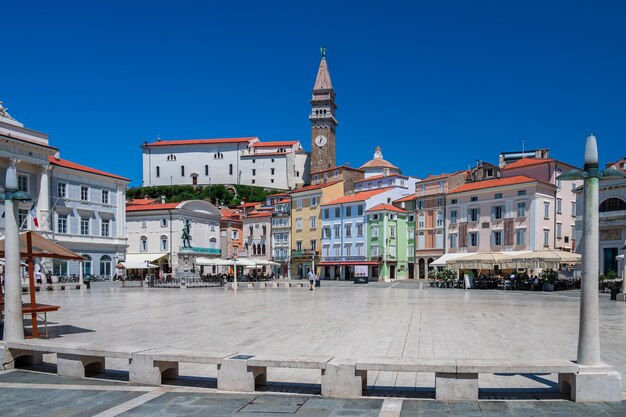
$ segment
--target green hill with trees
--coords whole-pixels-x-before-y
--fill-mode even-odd
[[[243,185],[235,185],[231,186],[219,185],[204,186],[184,185],[172,185],[170,186],[154,186],[129,188],[126,193],[127,199],[143,198],[147,196],[149,198],[160,199],[162,195],[166,197],[166,202],[178,202],[188,200],[205,200],[217,205],[221,204],[226,205],[237,205],[244,199],[248,202],[264,202],[267,195],[278,192],[277,190],[268,190],[258,187]]]

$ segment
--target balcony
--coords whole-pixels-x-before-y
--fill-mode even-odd
[[[300,257],[313,256],[317,254],[318,253],[316,250],[312,250],[311,249],[307,250],[292,250],[291,255],[293,257]]]

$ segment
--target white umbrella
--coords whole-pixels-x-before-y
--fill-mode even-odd
[[[266,266],[280,266],[280,264],[279,263],[267,260],[255,260],[253,261],[257,264],[255,265]]]
[[[195,261],[196,265],[203,266],[224,266],[231,265],[234,263],[230,260],[227,260],[219,258],[197,258]]]

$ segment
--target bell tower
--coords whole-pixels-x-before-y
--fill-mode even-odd
[[[313,95],[311,100],[312,110],[309,117],[312,127],[311,160],[310,173],[315,172],[336,166],[336,141],[335,137],[338,124],[336,117],[337,106],[335,103],[335,93],[333,89],[326,59],[326,52],[325,48],[321,48],[322,55],[314,87],[312,91]]]

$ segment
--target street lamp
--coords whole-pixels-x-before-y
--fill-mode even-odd
[[[601,365],[599,329],[598,273],[599,265],[599,200],[598,193],[600,180],[624,178],[626,175],[612,167],[599,172],[597,141],[592,133],[586,141],[584,164],[583,170],[577,169],[570,170],[558,176],[557,180],[583,180],[584,211],[583,216],[583,244],[579,332],[577,361],[579,365],[594,366]]]
[[[5,201],[5,265],[4,269],[5,281],[5,321],[3,339],[7,341],[24,340],[24,333],[22,317],[21,283],[19,273],[20,259],[18,213],[19,202],[31,200],[30,194],[18,190],[16,169],[17,159],[12,159],[6,173],[6,188],[0,192],[0,199]]]

